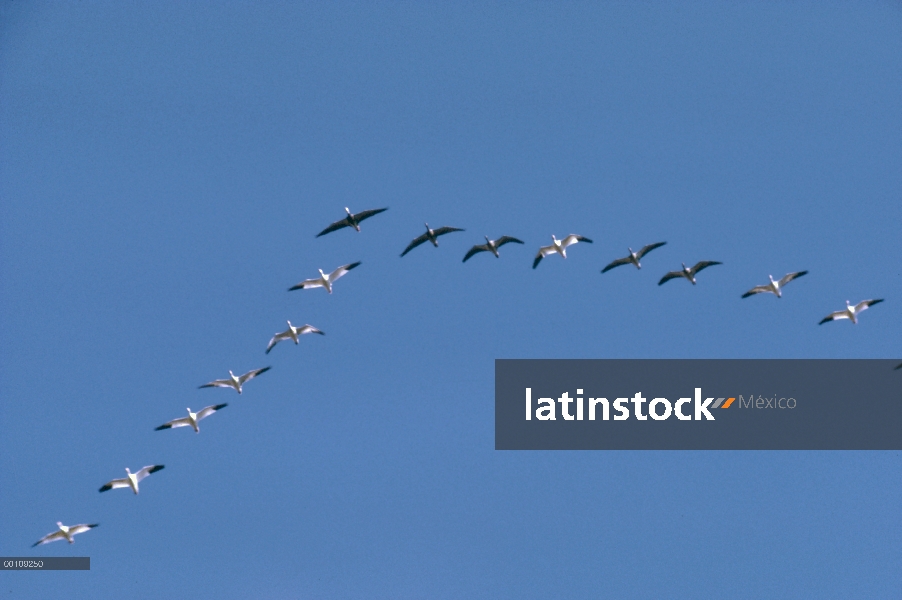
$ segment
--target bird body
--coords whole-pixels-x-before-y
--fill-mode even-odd
[[[753,288],[741,296],[744,298],[760,293],[773,293],[777,298],[782,298],[782,288],[792,280],[805,275],[809,272],[807,270],[802,272],[789,273],[779,280],[774,280],[771,274],[769,277],[769,284],[760,285]]]
[[[275,345],[281,341],[289,339],[293,340],[296,345],[299,343],[299,336],[310,333],[325,335],[322,331],[308,324],[298,327],[293,326],[290,321],[287,321],[288,326],[288,330],[278,333],[276,333],[269,343],[265,353],[268,354]]]
[[[307,279],[291,287],[288,291],[300,289],[309,289],[319,287],[324,287],[330,295],[332,292],[332,284],[346,273],[360,265],[360,261],[345,265],[339,267],[329,274],[325,274],[322,269],[318,269],[320,276],[319,278]]]
[[[434,247],[438,247],[438,243],[437,238],[448,233],[459,231],[464,231],[464,229],[446,226],[435,229],[430,228],[427,222],[425,223],[426,231],[425,233],[412,240],[410,243],[400,255],[402,257],[408,253],[411,250],[425,242],[430,241]]]
[[[175,428],[189,426],[193,428],[196,433],[199,433],[199,429],[198,422],[228,405],[226,402],[222,404],[209,406],[202,409],[196,413],[192,412],[190,408],[187,408],[188,416],[170,421],[154,429],[158,431],[171,428]]]
[[[497,249],[507,243],[516,243],[521,244],[525,243],[516,238],[509,236],[503,236],[496,240],[492,240],[485,236],[486,244],[479,245],[475,245],[468,251],[463,260],[464,263],[475,254],[486,251],[491,252],[496,258],[501,257]]]
[[[203,385],[199,386],[199,389],[210,387],[229,387],[236,390],[240,395],[242,392],[242,386],[251,379],[269,370],[270,366],[250,371],[238,377],[229,369],[229,379],[223,379],[215,380]]]
[[[100,488],[99,492],[125,487],[130,487],[136,496],[139,492],[139,482],[151,474],[163,469],[165,465],[152,465],[144,467],[135,473],[131,473],[128,467],[126,468],[127,476],[126,478],[112,480]]]
[[[631,248],[628,248],[629,252],[628,256],[623,258],[617,259],[608,264],[601,272],[604,273],[618,266],[629,264],[633,264],[637,269],[641,269],[640,261],[643,256],[652,250],[653,250],[666,244],[666,242],[662,242],[646,245],[637,252],[633,252]]]
[[[865,300],[860,302],[856,305],[852,306],[847,299],[846,306],[845,310],[835,311],[820,321],[819,325],[829,321],[835,320],[848,319],[857,325],[858,321],[858,315],[871,306],[883,302],[883,299],[874,299],[870,300]]]
[[[57,521],[58,531],[48,534],[32,545],[32,547],[56,541],[66,539],[70,544],[74,543],[74,535],[85,532],[99,525],[100,524],[82,524],[71,526],[66,526]]]
[[[678,271],[669,272],[659,281],[658,285],[661,285],[672,279],[680,277],[684,277],[694,285],[697,283],[695,278],[696,274],[707,267],[722,264],[721,262],[715,261],[700,261],[690,268],[686,268],[685,263],[682,263],[682,270]]]
[[[550,254],[557,253],[565,259],[567,258],[566,252],[566,248],[571,245],[581,242],[594,243],[591,239],[575,234],[570,234],[561,240],[557,240],[552,234],[552,244],[547,246],[541,246],[534,260],[533,269],[535,269],[542,259]]]
[[[364,220],[379,213],[386,211],[388,207],[384,208],[367,210],[355,214],[351,213],[347,206],[345,209],[347,215],[342,219],[331,224],[315,237],[319,237],[345,227],[351,227],[360,232],[359,224]]]

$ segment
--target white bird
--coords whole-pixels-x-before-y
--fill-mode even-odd
[[[863,311],[875,304],[883,302],[883,299],[875,299],[871,300],[866,300],[859,302],[856,306],[851,306],[848,300],[846,302],[846,309],[834,312],[820,321],[819,324],[834,320],[849,319],[856,325],[858,321],[858,315]]]
[[[425,222],[426,232],[413,240],[400,255],[402,257],[414,248],[427,241],[430,241],[434,247],[438,247],[437,238],[438,237],[445,234],[458,231],[465,231],[463,229],[445,226],[433,230]]]
[[[345,209],[347,216],[340,220],[333,223],[319,233],[316,238],[345,227],[353,227],[356,231],[360,231],[359,223],[364,220],[379,213],[386,211],[388,207],[384,208],[367,210],[352,214],[346,206]]]
[[[520,240],[510,236],[503,236],[495,240],[491,240],[485,235],[486,244],[480,245],[475,245],[468,251],[463,260],[465,262],[474,255],[480,252],[487,251],[492,252],[496,258],[500,256],[498,250],[502,246],[507,243],[512,243],[525,244]]]
[[[346,273],[360,265],[361,261],[341,266],[336,269],[331,273],[327,275],[319,268],[320,278],[307,279],[291,287],[288,291],[300,289],[309,289],[311,288],[324,287],[331,295],[332,291],[332,284]]]
[[[194,429],[197,434],[199,431],[198,422],[203,419],[209,416],[215,412],[229,405],[225,403],[217,405],[205,407],[196,413],[193,413],[190,408],[187,408],[188,416],[186,417],[175,419],[160,426],[154,429],[157,431],[166,429],[190,426]]]
[[[770,283],[768,284],[757,286],[742,295],[742,299],[760,293],[773,293],[776,297],[781,298],[782,296],[782,288],[789,282],[796,278],[806,275],[808,271],[800,271],[802,272],[789,273],[776,282],[771,275],[769,275]]]
[[[571,234],[561,240],[557,240],[552,234],[552,245],[540,247],[533,264],[533,269],[535,269],[541,260],[552,253],[556,253],[567,259],[566,248],[571,245],[581,242],[594,243],[591,239],[575,234]]]
[[[289,339],[293,340],[296,345],[299,343],[298,336],[310,333],[325,335],[322,331],[308,324],[298,327],[293,326],[290,321],[287,321],[289,329],[283,332],[276,333],[269,343],[265,352],[267,355],[275,345],[281,341]]]
[[[666,242],[660,242],[647,245],[642,248],[637,252],[633,252],[631,248],[628,248],[629,252],[629,256],[615,260],[608,264],[600,273],[604,273],[618,266],[629,264],[633,264],[637,269],[641,269],[641,264],[639,262],[644,255],[653,250],[666,244]]]
[[[151,474],[163,469],[165,465],[152,465],[144,467],[134,474],[126,467],[127,477],[125,478],[112,480],[99,489],[100,493],[113,489],[128,487],[137,495],[139,492],[139,482]]]
[[[713,261],[700,261],[690,268],[687,268],[683,262],[682,264],[682,271],[677,271],[669,272],[660,280],[658,286],[674,278],[683,277],[690,281],[694,286],[696,283],[695,275],[702,270],[710,266],[723,264],[721,262]]]
[[[230,379],[221,379],[215,380],[200,386],[199,389],[210,387],[228,387],[234,389],[240,394],[242,393],[242,387],[246,382],[267,371],[271,368],[270,366],[250,371],[240,376],[235,376],[231,370],[229,370]]]
[[[71,526],[64,526],[61,522],[57,522],[59,530],[51,533],[38,540],[32,547],[51,542],[66,539],[70,544],[74,543],[73,535],[85,532],[99,525],[100,524],[82,524]]]

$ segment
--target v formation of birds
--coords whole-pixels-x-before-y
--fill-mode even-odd
[[[336,281],[361,264],[355,262],[340,266],[327,274],[320,269],[319,276],[302,281],[291,287],[289,291],[322,287],[331,295]],[[100,492],[121,488],[130,488],[135,496],[139,493],[139,482],[163,469],[165,465],[148,465],[133,473],[126,467],[126,477],[111,480],[100,488]],[[532,269],[536,268],[543,259],[555,253],[567,259],[567,248],[578,243],[593,243],[591,239],[577,234],[571,234],[559,240],[552,234],[552,244],[540,247],[534,258]],[[199,434],[199,422],[226,407],[227,403],[208,406],[196,412],[188,408],[187,416],[171,420],[155,428],[159,430],[190,427]],[[346,216],[330,225],[318,233],[316,238],[347,227],[360,232],[360,222],[383,212],[388,208],[371,209],[353,213],[345,207]],[[778,280],[769,275],[769,283],[755,286],[742,295],[741,299],[768,292],[782,299],[783,289],[788,283],[807,274],[805,270],[787,274]],[[266,366],[236,376],[230,369],[228,378],[216,379],[198,387],[216,387],[233,388],[239,395],[248,381],[268,371],[272,367]],[[274,334],[265,350],[266,355],[281,341],[292,340],[297,346],[300,336],[313,333],[325,336],[324,332],[309,324],[298,327],[287,321],[288,329]],[[74,536],[97,527],[96,523],[67,526],[57,521],[58,529],[41,538],[33,546],[61,540],[74,544]],[[857,324],[860,313],[884,299],[867,299],[852,305],[847,299],[845,308],[831,313],[822,319],[819,324],[835,320],[847,319]],[[425,232],[413,239],[401,253],[402,257],[427,241],[438,248],[438,238],[449,233],[466,231],[460,228],[445,226],[434,229],[425,223]],[[631,264],[637,269],[641,269],[641,260],[650,252],[665,245],[668,242],[657,242],[645,246],[635,252],[630,248],[627,256],[613,260],[601,270],[602,274],[617,267]],[[693,285],[697,284],[696,275],[706,268],[723,264],[717,261],[703,260],[690,267],[683,264],[681,269],[666,273],[658,283],[659,287],[672,279],[685,278]],[[464,256],[463,262],[482,252],[489,252],[498,258],[500,248],[508,243],[525,244],[521,239],[505,235],[494,240],[485,235],[486,244],[473,245]],[[902,371],[902,363],[894,368]]]

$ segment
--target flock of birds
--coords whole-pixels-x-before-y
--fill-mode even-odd
[[[361,264],[355,262],[341,266],[327,274],[320,269],[320,276],[302,281],[291,287],[289,291],[322,287],[331,294],[336,281]],[[148,465],[133,473],[126,467],[126,477],[109,481],[100,488],[99,492],[128,487],[136,496],[139,492],[139,483],[147,477],[163,469],[165,465]],[[540,247],[533,261],[534,270],[545,257],[555,254],[567,259],[566,248],[581,242],[592,243],[591,239],[575,234],[571,234],[560,240],[552,234],[552,244]],[[194,413],[188,408],[186,417],[177,418],[158,426],[155,431],[189,426],[199,434],[198,422],[226,407],[227,402],[206,407]],[[359,232],[362,221],[387,210],[382,208],[353,213],[346,207],[346,216],[323,229],[316,238],[349,226]],[[778,280],[769,275],[769,283],[753,287],[740,297],[744,298],[763,293],[770,293],[781,299],[784,287],[793,280],[806,275],[809,271],[800,271],[787,274]],[[200,386],[200,388],[216,387],[231,388],[241,395],[244,384],[269,370],[268,366],[236,376],[230,369],[228,378],[217,379]],[[57,521],[58,530],[50,533],[38,540],[32,547],[55,541],[64,540],[74,544],[74,536],[98,526],[98,524],[81,524],[69,526]],[[868,308],[883,301],[883,299],[868,299],[853,305],[847,300],[845,309],[833,312],[822,319],[819,324],[835,320],[849,319],[856,325],[861,313]],[[288,329],[273,336],[265,350],[266,355],[281,341],[292,340],[297,346],[300,336],[312,333],[324,336],[324,332],[309,324],[297,327],[288,322]],[[659,286],[673,279],[684,278],[696,286],[696,275],[705,269],[723,263],[705,260],[687,268],[684,262],[681,269],[667,273],[658,281]],[[426,232],[412,240],[400,255],[402,257],[427,241],[438,248],[438,237],[465,229],[445,226],[433,230],[426,222]],[[522,240],[506,235],[493,241],[485,235],[486,243],[472,246],[463,259],[464,263],[479,252],[489,252],[500,258],[499,248],[509,243],[525,244]],[[647,254],[667,243],[657,242],[643,247],[636,253],[629,247],[629,255],[612,261],[602,269],[601,274],[628,263],[641,270],[640,260]],[[902,362],[895,369],[902,369]]]

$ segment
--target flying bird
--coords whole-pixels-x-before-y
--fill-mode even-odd
[[[850,319],[854,324],[858,324],[858,315],[863,311],[873,305],[883,302],[883,299],[873,299],[859,302],[856,306],[851,306],[848,300],[846,302],[846,307],[844,310],[836,311],[832,313],[820,321],[819,325],[829,321],[844,319]]]
[[[414,248],[427,241],[430,241],[434,247],[438,247],[437,238],[442,235],[453,232],[460,231],[464,231],[464,229],[449,227],[442,227],[432,230],[427,223],[425,223],[426,228],[426,232],[413,240],[400,255],[402,257]]]
[[[491,240],[485,235],[486,244],[480,245],[475,245],[468,251],[463,260],[464,263],[475,254],[486,251],[491,252],[496,258],[500,256],[498,250],[502,246],[507,243],[512,243],[525,244],[520,240],[510,236],[503,236],[495,240]]]
[[[809,271],[800,271],[802,272],[789,273],[776,282],[770,274],[769,276],[770,282],[771,283],[754,287],[743,295],[742,294],[742,299],[760,293],[773,293],[776,297],[781,298],[782,296],[782,288],[789,282],[799,277],[806,275]]]
[[[198,422],[203,419],[209,416],[215,412],[229,405],[225,403],[217,405],[205,407],[196,413],[193,413],[190,408],[187,408],[188,416],[186,417],[175,419],[155,428],[156,431],[172,428],[184,427],[189,426],[193,428],[197,434],[199,431]]]
[[[226,379],[221,379],[215,380],[200,386],[199,389],[210,387],[229,387],[236,390],[240,395],[242,392],[242,387],[246,382],[267,371],[271,368],[270,366],[250,371],[240,376],[235,376],[231,370],[229,370],[230,378]]]
[[[615,260],[608,264],[600,273],[604,273],[618,266],[629,264],[635,265],[637,269],[641,269],[640,259],[649,252],[666,244],[666,242],[660,242],[647,245],[642,248],[637,252],[633,252],[631,248],[628,248],[629,252],[629,256]]]
[[[338,279],[343,276],[348,272],[361,264],[361,261],[341,266],[336,269],[328,275],[324,273],[321,269],[318,269],[320,276],[319,278],[307,279],[291,287],[288,291],[300,289],[308,289],[320,287],[324,287],[331,295],[332,291],[332,284]]]
[[[125,478],[112,480],[99,489],[100,493],[113,489],[130,487],[136,496],[139,492],[139,482],[151,474],[163,469],[165,465],[151,465],[144,467],[134,474],[126,467],[127,477]]]
[[[697,283],[695,277],[698,272],[710,266],[723,264],[721,262],[713,261],[700,261],[690,268],[687,268],[683,262],[682,264],[682,270],[678,271],[668,272],[658,283],[659,286],[674,278],[683,277],[690,281],[694,285]]]
[[[387,208],[374,209],[362,211],[353,215],[346,206],[345,208],[347,215],[342,219],[333,223],[319,233],[316,238],[345,227],[353,227],[356,231],[360,231],[359,223],[368,218],[387,210]]]
[[[552,234],[552,245],[540,247],[532,265],[534,270],[543,258],[553,253],[560,254],[565,260],[567,257],[566,252],[566,248],[571,245],[581,242],[594,243],[591,239],[575,234],[571,234],[561,240],[557,240]]]
[[[71,544],[75,542],[72,536],[88,531],[100,524],[82,524],[71,526],[64,526],[61,522],[57,522],[59,530],[46,535],[35,543],[32,547],[64,539]]]
[[[283,332],[276,333],[269,343],[265,353],[268,354],[275,345],[281,341],[290,339],[293,340],[296,345],[299,343],[298,336],[310,333],[325,335],[324,332],[308,324],[298,327],[293,326],[290,321],[287,321],[289,329]]]

